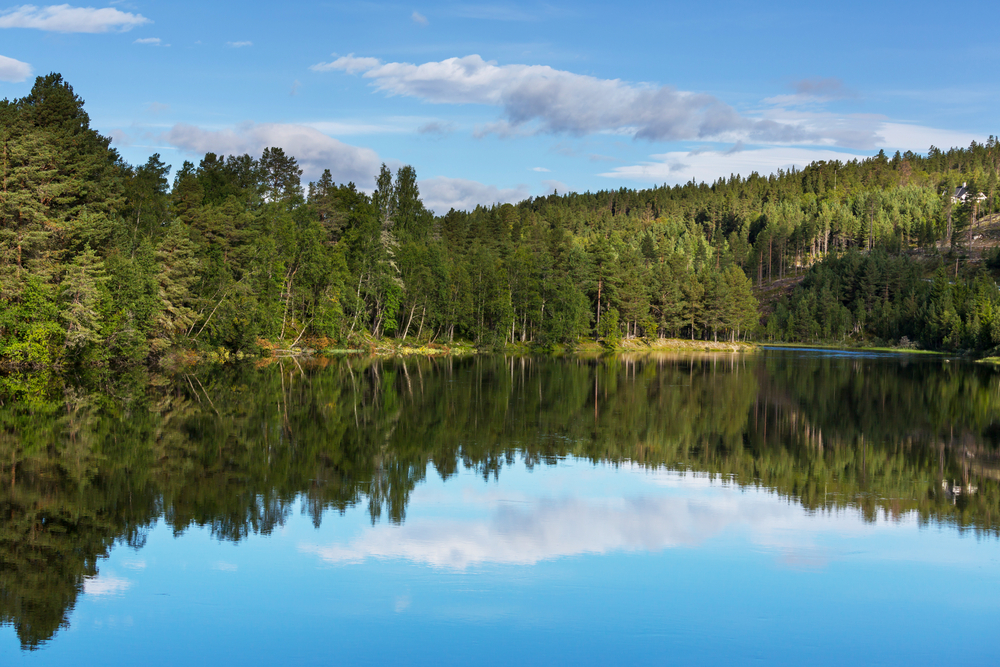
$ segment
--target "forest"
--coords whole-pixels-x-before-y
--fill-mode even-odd
[[[590,338],[614,349],[624,339],[819,341],[986,352],[1000,344],[1000,295],[992,274],[999,257],[975,261],[967,247],[974,231],[992,220],[997,208],[1000,143],[995,139],[961,148],[811,164],[805,169],[646,189],[563,194],[436,215],[423,206],[414,168],[382,169],[371,183],[334,183],[329,170],[307,184],[294,157],[273,146],[258,156],[208,154],[175,170],[153,154],[144,165],[129,165],[91,125],[82,99],[59,74],[40,76],[26,98],[0,101],[0,358],[7,368],[142,363],[184,348],[253,356],[273,347],[359,348],[383,339],[408,344],[449,344],[461,339],[486,350],[515,345],[545,350]],[[974,195],[958,202],[951,195],[963,182]]]

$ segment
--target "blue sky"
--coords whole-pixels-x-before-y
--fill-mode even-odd
[[[85,100],[94,126],[110,136],[127,161],[141,164],[155,151],[176,168],[186,159],[197,162],[205,152],[259,154],[264,147],[277,144],[298,158],[308,180],[330,167],[335,179],[371,189],[380,163],[415,166],[425,201],[438,212],[559,191],[612,189],[709,180],[732,173],[769,172],[814,160],[872,155],[882,147],[889,152],[963,145],[995,133],[1000,45],[991,28],[1000,13],[995,3],[967,2],[956,8],[922,2],[758,3],[633,3],[618,7],[603,2],[470,4],[458,2],[399,4],[372,2],[120,2],[71,5],[6,5],[0,0],[0,98],[26,95],[36,75],[59,71]]]

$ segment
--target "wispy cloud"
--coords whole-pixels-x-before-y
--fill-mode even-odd
[[[428,26],[429,22],[426,16],[423,15],[416,11],[414,11],[411,16],[412,21],[422,26]]]
[[[814,149],[798,147],[767,147],[748,149],[738,144],[726,150],[675,151],[650,156],[650,161],[637,164],[616,167],[600,176],[654,184],[663,183],[682,183],[693,179],[697,182],[711,182],[718,178],[736,174],[746,177],[755,172],[764,175],[775,173],[778,169],[802,168],[816,160],[836,160],[845,161],[868,158],[867,154],[846,153],[828,149]]]
[[[249,47],[253,45],[253,41],[237,41],[233,42],[226,42],[226,45],[231,48],[240,48]]]
[[[351,120],[340,120],[338,121],[318,121],[302,123],[302,125],[318,130],[326,135],[339,136],[406,133],[412,131],[412,124],[403,125],[388,123],[374,123],[369,121]]]
[[[421,180],[419,184],[423,202],[427,208],[439,214],[447,213],[450,209],[463,210],[472,210],[478,205],[490,205],[496,203],[514,203],[526,199],[530,196],[527,186],[519,185],[514,188],[504,189],[470,180],[458,178],[451,178],[442,176]]]
[[[746,149],[742,141],[738,141],[729,149],[722,154],[727,155],[732,155],[741,152]]]
[[[455,128],[454,124],[445,122],[432,121],[423,124],[417,128],[417,133],[430,135],[445,136],[453,132]]]
[[[561,141],[548,149],[554,153],[566,157],[576,157],[579,155],[579,151],[571,145],[569,143]]]
[[[0,28],[27,28],[66,33],[101,33],[113,31],[126,31],[138,26],[152,22],[142,15],[125,12],[112,8],[73,7],[67,4],[42,7],[27,5],[19,6],[0,12]]]
[[[0,55],[0,81],[17,83],[26,80],[32,73],[32,67],[27,63],[15,59]]]
[[[542,167],[534,167],[530,170],[537,172],[547,173],[551,171],[550,169]]]
[[[763,99],[764,104],[779,107],[813,107],[833,101],[842,100],[859,99],[859,94],[848,88],[841,79],[833,77],[823,78],[818,77],[799,80],[790,83],[793,94],[783,94]]]
[[[157,46],[158,47],[169,47],[172,45],[163,43],[161,38],[157,38],[143,38],[134,40],[134,44]]]
[[[838,99],[855,97],[858,95],[847,88],[842,80],[834,77],[822,78],[816,77],[793,81],[790,85],[797,95],[807,95],[819,98],[828,99]]]
[[[170,105],[165,103],[156,102],[150,103],[146,108],[147,113],[156,114],[170,110]]]
[[[355,74],[375,69],[381,65],[381,60],[371,57],[355,57],[353,53],[346,56],[342,56],[329,63],[319,63],[310,67],[311,70],[319,72],[332,71],[336,70],[343,71],[349,74]]]
[[[565,194],[570,191],[569,186],[562,182],[557,180],[543,180],[542,184],[546,186],[547,190],[547,194],[552,194],[561,191]]]
[[[135,143],[132,136],[122,128],[112,128],[108,134],[112,140],[112,142],[116,147],[131,146]]]
[[[503,120],[486,126],[479,132],[506,135],[542,132],[578,136],[597,133],[618,133],[653,141],[691,140],[753,140],[757,142],[798,143],[823,141],[824,136],[799,125],[767,119],[748,118],[712,95],[678,90],[671,87],[629,83],[616,79],[601,79],[539,65],[499,65],[475,55],[420,64],[402,63],[384,63],[374,58],[360,58],[350,55],[312,66],[313,71],[338,70],[353,74],[362,73],[377,89],[393,95],[403,95],[441,104],[478,104],[502,108]]]
[[[314,128],[303,125],[267,123],[246,123],[231,129],[209,130],[186,124],[176,124],[161,138],[172,146],[194,154],[213,152],[220,154],[248,154],[258,156],[266,147],[282,147],[286,153],[295,157],[307,178],[319,177],[323,169],[330,169],[334,179],[339,182],[354,181],[360,188],[366,188],[373,182],[382,161],[374,150],[348,145],[326,135]]]

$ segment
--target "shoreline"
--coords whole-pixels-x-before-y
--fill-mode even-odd
[[[375,341],[367,340],[361,345],[338,347],[309,347],[282,349],[277,344],[261,345],[265,353],[258,357],[251,355],[221,355],[217,352],[200,353],[193,351],[183,351],[165,356],[160,362],[161,367],[174,368],[209,363],[227,363],[231,361],[254,361],[259,365],[265,365],[284,359],[327,359],[345,356],[356,356],[382,359],[420,357],[463,357],[481,354],[498,354],[532,356],[609,356],[653,352],[700,354],[743,354],[758,351],[760,346],[755,343],[703,341],[663,338],[653,341],[637,338],[622,341],[617,347],[609,348],[591,339],[582,340],[573,345],[559,344],[547,349],[527,343],[509,343],[497,348],[479,348],[469,341],[459,340],[448,343],[405,344],[389,340]]]
[[[621,340],[616,347],[608,347],[588,337],[573,344],[558,344],[548,349],[528,343],[508,343],[498,348],[480,348],[467,340],[456,340],[449,343],[421,342],[403,343],[392,339],[356,341],[350,345],[334,346],[329,340],[307,341],[301,347],[287,347],[275,342],[259,340],[260,354],[233,352],[221,348],[216,350],[172,349],[159,358],[147,360],[143,365],[169,371],[175,371],[196,366],[249,362],[264,366],[285,359],[293,360],[330,359],[346,356],[368,357],[381,359],[423,357],[464,357],[481,354],[500,354],[530,356],[569,356],[594,357],[651,353],[665,353],[711,355],[756,353],[768,348],[798,350],[828,350],[864,353],[927,355],[944,357],[964,354],[907,348],[841,345],[824,343],[813,344],[716,341],[664,338],[653,340],[638,338]],[[0,374],[51,372],[64,372],[73,368],[62,364],[47,366],[25,365],[0,359]],[[988,365],[1000,366],[1000,355],[969,360]],[[114,363],[103,363],[102,367],[115,367]]]
[[[792,343],[777,342],[773,343],[758,343],[759,347],[763,348],[833,350],[852,352],[867,352],[893,354],[907,354],[941,356],[962,356],[962,353],[951,353],[939,351],[909,348],[903,348],[879,346],[855,346],[824,343],[809,344],[805,343]]]

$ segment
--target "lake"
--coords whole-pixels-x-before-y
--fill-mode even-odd
[[[396,359],[346,358],[209,367],[171,376],[142,370],[64,378],[42,374],[0,377],[0,662],[5,665],[350,664],[520,665],[678,663],[863,664],[997,663],[996,623],[1000,617],[1000,373],[955,358],[768,349],[754,355],[622,355],[605,359],[492,357]]]

